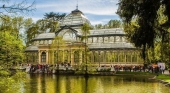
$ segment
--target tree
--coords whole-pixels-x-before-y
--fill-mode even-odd
[[[51,56],[52,54],[51,59],[54,59],[50,61],[53,61],[50,63],[55,64],[56,62],[57,66],[57,71],[60,71],[59,70],[59,61],[62,61],[58,59],[63,57],[59,56],[62,54],[59,53],[59,49],[65,46],[65,42],[62,37],[58,36],[56,36],[52,42],[52,44],[50,46],[50,54]],[[58,73],[60,72],[56,72]],[[54,56],[55,56],[55,57],[54,58]]]
[[[36,24],[32,23],[30,27],[27,29],[26,28],[25,35],[26,33],[26,38],[25,40],[27,47],[30,43],[31,45],[31,41],[34,37],[35,38],[36,35],[41,33],[39,30],[39,26]]]
[[[17,72],[16,74],[10,75],[12,74],[8,71],[2,70],[0,70],[0,80],[1,78],[0,85],[0,89],[1,87],[0,93],[21,93],[24,91],[21,91],[21,87],[23,87],[23,83],[25,83],[29,80],[26,80],[26,73],[22,72]]]
[[[19,34],[19,31],[22,27],[21,28],[22,17],[18,18],[20,17],[13,18],[11,17],[13,13],[15,15],[21,13],[26,13],[30,12],[34,10],[33,5],[34,5],[34,1],[31,5],[27,5],[25,0],[22,2],[9,5],[11,3],[7,2],[10,0],[0,0],[2,6],[0,6],[0,65],[1,63],[0,70],[0,80],[1,78],[0,85],[0,93],[9,93],[14,92],[18,93],[20,92],[19,90],[22,84],[21,83],[25,83],[24,82],[20,80],[24,80],[25,77],[23,76],[27,76],[24,74],[19,72],[15,73],[10,73],[9,68],[13,63],[18,63],[23,62],[24,56],[23,50],[24,50],[23,42],[22,41]],[[19,24],[20,22],[21,24]]]
[[[101,29],[114,28],[120,28],[122,23],[120,20],[110,20],[107,24],[101,25],[103,24],[98,24],[94,25],[94,27],[92,28],[97,29]]]
[[[139,27],[136,27],[131,35],[130,39],[132,43],[134,43],[136,47],[142,48],[142,57],[145,61],[146,56],[146,52],[147,48],[154,48],[155,38],[157,35],[157,30],[160,31],[160,28],[156,28],[158,27],[157,24],[158,13],[157,12],[162,4],[164,6],[166,10],[164,14],[168,16],[169,16],[169,12],[167,11],[170,4],[170,1],[166,0],[119,0],[119,4],[118,2],[119,7],[117,11],[117,13],[121,18],[126,26],[131,26],[131,22],[135,19],[138,26]],[[163,26],[161,25],[160,25],[161,27]],[[166,5],[165,3],[166,1]],[[126,30],[125,28],[124,30]]]
[[[40,30],[45,31],[43,32],[48,32],[46,31],[51,32],[56,32],[57,30],[58,28],[59,30],[59,21],[63,19],[66,15],[65,13],[61,14],[52,12],[49,13],[45,13],[44,18],[45,19],[39,20],[40,21],[36,23],[40,24],[42,24],[38,26],[40,26]]]
[[[24,48],[22,40],[15,36],[15,34],[14,36],[12,32],[15,31],[11,28],[7,27],[1,27],[0,30],[1,28],[0,35],[0,51],[1,49],[0,54],[0,60],[1,58],[0,63],[2,67],[3,65],[3,68],[7,68],[13,64],[13,63],[17,63],[21,62],[19,63],[23,62],[24,56],[23,52]]]
[[[82,39],[82,41],[85,40],[85,59],[86,65],[86,69],[85,72],[86,70],[85,74],[87,74],[87,40],[89,33],[90,35],[90,30],[91,28],[89,24],[86,23],[82,25],[84,26],[81,27],[82,33],[81,41]]]
[[[110,28],[120,28],[121,26],[121,21],[119,20],[111,20],[107,23],[109,29]]]
[[[102,29],[103,25],[102,27],[102,24],[97,24],[93,27],[96,29]]]
[[[28,29],[27,27],[25,33],[27,37],[25,40],[26,42],[27,47],[31,42],[32,39],[38,34],[49,32],[56,32],[59,28],[59,21],[63,19],[64,18],[66,14],[65,13],[61,14],[52,12],[49,13],[45,13],[44,18],[45,19],[41,19],[37,21],[35,22],[37,23],[33,23],[30,19],[26,21],[29,21],[26,23],[30,25],[29,26]]]
[[[10,3],[9,4],[10,0],[0,0],[0,1],[2,5],[1,7],[0,5],[0,18],[4,19],[5,21],[4,15],[10,15],[15,14],[16,15],[18,13],[24,13],[22,14],[27,13],[34,11],[35,9],[35,5],[34,7],[35,3],[34,1],[32,4],[28,4],[26,0],[24,0],[19,3],[15,3],[11,4]]]
[[[59,21],[63,19],[66,15],[66,13],[61,14],[52,12],[48,13],[45,13],[44,18],[47,19],[51,19],[55,21]]]

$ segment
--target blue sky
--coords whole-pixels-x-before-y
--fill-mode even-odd
[[[78,0],[78,5],[78,9],[84,13],[85,15],[90,21],[92,25],[102,23],[100,24],[104,24],[106,23],[110,20],[112,19],[115,20],[120,20],[119,16],[116,14],[115,13],[117,10],[118,6],[116,5],[118,2],[118,0]],[[36,5],[36,11],[34,11],[30,14],[26,16],[29,17],[33,18],[32,19],[36,21],[36,20],[41,19],[43,18],[45,13],[53,12],[58,13],[64,13],[68,14],[72,11],[76,9],[77,1],[77,0],[35,0]],[[33,2],[34,0],[26,0],[29,2]],[[17,1],[23,1],[21,0],[14,0]]]

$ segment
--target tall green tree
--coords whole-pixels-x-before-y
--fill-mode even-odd
[[[39,26],[36,24],[32,23],[29,27],[30,28],[26,29],[25,33],[26,35],[25,42],[27,47],[29,44],[31,44],[31,40],[34,38],[35,38],[36,35],[41,33],[39,30]]]
[[[34,3],[34,2],[30,5],[29,6],[26,2],[26,0],[24,0],[19,3],[9,3],[12,1],[8,0],[0,0],[1,4],[0,9],[0,65],[0,88],[0,93],[18,93],[22,92],[18,90],[22,87],[19,85],[23,85],[25,77],[23,76],[27,76],[24,74],[19,72],[10,74],[9,67],[10,66],[14,63],[18,63],[23,62],[24,56],[23,50],[24,48],[23,43],[20,37],[19,32],[21,30],[22,26],[22,17],[18,17],[14,18],[17,14],[23,13],[27,13],[32,11],[36,8],[33,7]],[[12,15],[13,17],[10,16]]]
[[[63,47],[65,47],[65,40],[64,42],[63,37],[59,36],[56,36],[52,42],[52,44],[50,46],[50,53],[51,57],[50,55],[51,58],[49,59],[53,59],[51,61],[52,64],[57,64],[57,73],[59,73],[59,62],[63,61],[60,59],[62,59],[62,55],[59,50]]]
[[[23,52],[24,48],[22,40],[18,38],[14,35],[11,32],[14,30],[10,28],[9,30],[9,28],[1,27],[0,36],[0,51],[1,49],[0,54],[0,60],[1,58],[0,62],[1,66],[4,66],[2,67],[6,68],[10,66],[14,63],[19,63],[23,62],[24,56]]]
[[[157,28],[158,26],[157,22],[158,16],[158,12],[157,12],[160,8],[161,5],[165,5],[165,9],[167,10],[167,7],[169,7],[169,3],[170,4],[168,0],[119,0],[117,13],[121,18],[126,26],[131,26],[131,22],[135,19],[138,26],[139,27],[134,27],[136,28],[132,30],[134,30],[133,33],[131,33],[130,41],[135,44],[136,47],[142,48],[142,56],[145,61],[146,57],[146,52],[147,48],[154,48],[155,39],[157,36],[157,32],[160,31],[161,28]],[[164,14],[168,16],[169,14],[165,10]],[[166,3],[162,3],[166,1],[168,3],[164,4]],[[163,25],[158,24],[162,27]],[[124,30],[126,30],[125,28]],[[167,29],[166,30],[167,32]]]
[[[119,20],[110,20],[108,23],[103,25],[104,24],[98,24],[94,25],[94,27],[92,28],[97,29],[102,29],[115,28],[120,28],[122,24],[123,23]]]
[[[111,20],[107,23],[109,29],[110,28],[120,28],[121,26],[121,21],[119,20]]]
[[[38,34],[50,32],[56,32],[59,28],[59,21],[63,19],[66,15],[65,13],[61,14],[52,12],[48,13],[45,13],[44,18],[37,21],[36,22],[36,23],[31,22],[33,21],[27,20],[28,21],[31,23],[26,22],[28,23],[26,24],[30,24],[28,28],[27,27],[25,33],[27,37],[26,39],[25,39],[27,47],[29,44],[30,44],[32,39]]]
[[[82,28],[81,26],[82,34],[81,40],[83,41],[84,39],[85,43],[85,65],[86,69],[85,72],[87,75],[87,58],[88,60],[87,55],[87,40],[88,36],[90,33],[91,26],[89,24],[85,23],[86,24],[83,24]]]
[[[48,13],[45,13],[44,17],[45,18],[39,21],[41,25],[40,26],[40,30],[42,30],[46,32],[46,31],[51,32],[56,32],[57,30],[58,28],[59,30],[59,21],[63,19],[66,15],[65,13],[61,14],[52,12]]]

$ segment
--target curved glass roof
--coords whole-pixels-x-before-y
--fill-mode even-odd
[[[55,38],[55,33],[43,33],[38,35],[32,40],[36,40],[39,39],[37,40],[41,39],[43,40],[44,39],[51,39]]]
[[[112,28],[110,29],[100,29],[94,30],[90,30],[90,35],[99,35],[112,34],[125,34],[122,28]]]
[[[95,35],[93,36],[98,35],[103,36],[106,35],[110,35],[108,34],[112,35],[116,34],[114,35],[125,35],[125,34],[122,28],[113,28],[111,29],[104,29],[90,30],[90,32],[89,36],[91,36]],[[38,35],[32,40],[40,40],[51,39],[55,38],[55,33],[43,33]],[[60,35],[61,34],[63,36],[65,32],[69,31],[69,29],[65,29],[63,30],[58,34]],[[81,35],[80,31],[82,30],[80,29],[75,29],[79,32],[76,34]]]
[[[38,47],[36,46],[30,46],[26,48],[25,51],[26,52],[37,52],[38,51]]]
[[[71,25],[83,25],[85,23],[89,23],[87,24],[91,25],[89,20],[87,18],[80,10],[77,9],[73,11],[68,15],[61,21],[60,26]]]
[[[131,48],[129,49],[135,48],[131,43],[123,42],[125,43],[122,42],[120,43],[94,43],[88,44],[89,49],[117,49],[124,48],[122,49],[126,48],[124,49]]]

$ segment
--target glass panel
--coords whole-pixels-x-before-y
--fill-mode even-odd
[[[66,40],[71,41],[69,40],[74,41],[76,40],[76,36],[73,32],[69,31],[68,31],[63,35],[63,39]]]
[[[48,44],[52,44],[52,39],[51,41],[50,39]]]
[[[46,53],[44,52],[42,52],[41,57],[41,62],[46,62]]]
[[[104,37],[104,43],[108,43],[108,37]]]

